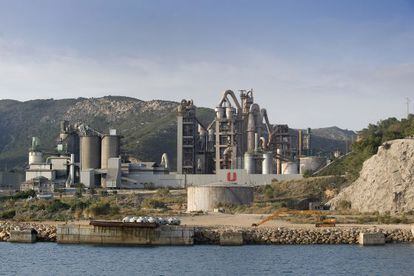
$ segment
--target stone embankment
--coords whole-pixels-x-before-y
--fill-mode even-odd
[[[328,244],[358,244],[358,238],[360,233],[366,233],[379,232],[384,234],[386,243],[414,243],[414,226],[412,232],[408,229],[385,229],[378,227],[348,227],[303,229],[299,228],[281,228],[271,227],[267,228],[261,227],[257,228],[229,227],[196,227],[194,233],[194,244],[207,244],[220,245],[220,237],[224,233],[228,234],[235,233],[242,233],[243,240],[243,244],[255,244],[259,245],[263,244],[283,245]],[[56,227],[52,225],[47,225],[39,223],[3,222],[0,221],[0,241],[9,241],[11,230],[25,230],[33,228],[38,232],[37,237],[37,241],[44,242],[56,242]]]
[[[38,223],[30,223],[12,222],[5,222],[0,222],[0,241],[8,241],[10,238],[10,232],[13,230],[22,230],[35,229],[37,232],[37,241],[44,242],[56,242],[56,227],[52,225],[46,225]]]
[[[358,238],[360,233],[365,232],[380,232],[384,234],[386,243],[405,243],[414,242],[414,236],[410,230],[398,229],[364,228],[347,228],[303,229],[275,228],[195,228],[194,244],[220,244],[220,237],[223,232],[229,233],[234,232],[241,232],[243,236],[243,244],[265,244],[284,245],[327,244],[358,244]]]

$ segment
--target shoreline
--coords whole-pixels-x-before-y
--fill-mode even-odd
[[[212,226],[182,225],[194,229],[194,245],[221,245],[221,236],[239,236],[241,240],[239,245],[303,245],[326,244],[359,244],[358,239],[360,233],[375,233],[379,232],[384,234],[386,243],[414,243],[414,227],[410,225],[401,225],[401,227],[394,227],[390,228],[389,225],[383,225],[386,227],[367,225],[352,226],[348,225],[340,225],[330,228],[317,228],[311,225],[307,227],[276,227],[272,226],[268,227]],[[13,230],[26,230],[32,228],[37,231],[37,242],[57,242],[57,225],[65,222],[50,223],[24,222],[0,221],[0,241],[7,242],[10,238],[10,232]],[[70,223],[72,225],[85,225],[86,221],[82,224]]]

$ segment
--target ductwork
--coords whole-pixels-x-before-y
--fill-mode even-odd
[[[224,102],[226,102],[230,104],[231,105],[231,103],[229,101],[228,96],[230,95],[233,100],[234,104],[236,105],[238,110],[241,110],[242,108],[240,104],[237,99],[237,98],[232,90],[226,90],[223,94],[223,96],[218,106],[221,107],[223,107]]]
[[[260,137],[259,142],[259,146],[263,151],[267,150],[267,146],[266,139],[265,137]]]
[[[167,153],[164,153],[161,158],[161,162],[160,165],[166,169],[169,169],[169,162]]]
[[[247,129],[247,149],[250,153],[254,151],[255,149],[255,133],[260,134],[258,130],[258,125],[262,124],[261,123],[260,119],[261,117],[260,108],[258,104],[252,104],[249,111]]]
[[[270,144],[272,140],[272,135],[271,126],[268,118],[267,111],[266,109],[261,109],[261,113],[262,119],[264,119],[267,132],[268,132],[268,143],[266,144],[266,148],[269,147]]]

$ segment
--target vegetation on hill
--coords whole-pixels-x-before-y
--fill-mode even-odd
[[[395,118],[390,118],[381,121],[376,124],[371,124],[366,128],[359,132],[357,141],[352,144],[352,151],[349,155],[334,163],[322,172],[320,175],[347,175],[350,180],[354,180],[358,177],[364,161],[377,153],[378,147],[388,141],[413,136],[414,134],[414,115],[410,115],[407,119],[403,119],[399,120]]]
[[[23,169],[27,161],[27,153],[33,136],[40,137],[41,147],[46,153],[53,153],[57,138],[59,134],[59,123],[63,120],[68,120],[74,123],[85,123],[102,132],[108,132],[108,128],[115,128],[124,138],[121,146],[124,153],[140,160],[159,162],[162,154],[166,151],[174,168],[176,151],[176,108],[179,103],[173,102],[156,100],[147,102],[132,98],[107,96],[107,97],[87,99],[83,98],[58,100],[49,99],[45,100],[36,100],[23,102],[7,100],[0,100],[0,171],[6,169]],[[199,116],[201,121],[206,123],[212,119],[215,111],[205,108],[199,108]]]
[[[146,191],[145,193],[115,194],[109,194],[103,191],[99,191],[95,194],[85,194],[72,197],[56,197],[53,199],[38,199],[35,197],[28,199],[27,196],[32,195],[33,191],[25,194],[21,193],[17,196],[0,198],[0,220],[34,221],[53,220],[60,221],[86,219],[120,219],[126,216],[161,215],[176,215],[185,211],[185,191],[170,191],[167,189],[161,189],[154,191]]]
[[[341,129],[337,127],[327,127],[325,128],[312,129],[312,133],[313,137],[312,142],[312,153],[315,155],[326,156],[331,159],[332,155],[332,152],[339,150],[342,154],[349,152],[352,142],[356,140],[356,133],[353,131],[345,129]]]

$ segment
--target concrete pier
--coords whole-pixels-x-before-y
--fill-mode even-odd
[[[63,244],[81,244],[122,245],[144,245],[148,246],[167,245],[193,245],[194,228],[192,227],[175,226],[143,227],[125,227],[113,225],[109,226],[77,225],[58,225],[57,230],[57,242]]]
[[[34,229],[30,229],[28,230],[12,230],[10,233],[10,239],[8,240],[9,242],[18,243],[35,243],[37,239],[37,231]]]
[[[362,245],[385,245],[385,235],[382,233],[377,232],[375,233],[360,233],[359,236],[358,243]]]

